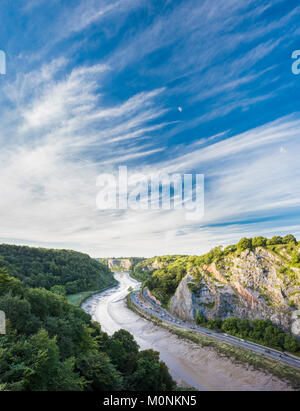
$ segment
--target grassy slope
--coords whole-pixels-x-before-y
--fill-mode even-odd
[[[80,292],[75,294],[71,294],[67,296],[68,301],[73,305],[79,307],[83,304],[84,301],[93,295],[104,291],[117,285],[117,281],[114,281],[111,285],[107,286],[106,286],[101,289],[90,291]]]

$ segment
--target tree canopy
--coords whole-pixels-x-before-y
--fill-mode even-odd
[[[55,291],[64,294],[73,294],[82,291],[96,290],[113,283],[113,277],[111,272],[106,265],[99,262],[85,254],[69,250],[57,250],[9,245],[2,244],[0,247],[0,267],[5,268],[9,271],[10,275],[19,279],[26,285],[33,287],[42,287],[49,290],[53,287],[56,287]],[[56,286],[61,286],[60,290]]]
[[[151,358],[139,348],[132,335],[124,330],[120,330],[111,337],[102,332],[99,325],[91,321],[91,317],[82,310],[68,303],[66,297],[57,292],[53,293],[43,288],[31,288],[25,285],[19,280],[9,276],[5,270],[0,269],[0,310],[5,311],[7,322],[7,334],[0,337],[0,390],[15,391],[45,391],[49,390],[60,391],[68,390],[74,391],[83,390],[92,391],[115,390],[140,390],[145,388],[145,381],[154,381],[153,385],[148,384],[147,389],[172,389],[175,385],[165,365],[159,359],[159,353],[152,354]],[[142,359],[147,357],[147,361]]]

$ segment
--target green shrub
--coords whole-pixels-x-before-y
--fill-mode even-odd
[[[207,323],[207,327],[213,330],[217,331],[221,331],[222,327],[222,320],[218,318],[217,319],[211,320],[210,319]]]
[[[286,235],[283,239],[283,243],[285,244],[294,243],[292,244],[297,244],[297,240],[296,239],[292,234],[290,234]]]
[[[209,309],[210,309],[214,308],[215,304],[215,302],[212,302],[208,303],[201,303],[200,305]]]
[[[237,245],[231,245],[227,246],[224,250],[224,254],[227,255],[235,252],[236,250],[237,252]]]
[[[249,249],[253,248],[252,247],[252,240],[247,238],[242,238],[239,242],[237,246],[238,250],[243,251]]]
[[[273,236],[271,239],[267,240],[267,245],[278,245],[283,244],[283,238],[280,236]]]
[[[265,237],[259,236],[257,237],[256,237],[252,239],[252,243],[253,247],[262,247],[266,246],[267,242],[267,239]]]
[[[295,251],[296,252],[293,252],[291,260],[291,264],[298,264],[300,262],[300,258],[299,253]]]
[[[190,281],[187,285],[190,291],[195,294],[199,292],[201,288],[200,286],[195,284],[196,283],[191,282]]]
[[[195,319],[197,325],[206,324],[207,322],[207,321],[203,314],[199,311],[198,311],[196,315],[196,321]]]
[[[269,320],[255,320],[251,321],[247,319],[229,318],[223,322],[221,327],[223,331],[234,336],[245,339],[280,350],[287,350],[298,355],[300,352],[300,342],[290,334],[282,331]]]

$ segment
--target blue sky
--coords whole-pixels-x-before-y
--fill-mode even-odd
[[[0,48],[7,54],[7,76],[0,76],[1,202],[1,242],[77,249],[95,256],[140,255],[147,256],[170,253],[201,254],[213,246],[232,243],[245,236],[284,234],[291,232],[300,237],[300,184],[299,140],[300,124],[299,104],[300,76],[292,74],[292,51],[300,49],[300,7],[296,1],[202,0],[83,0],[26,0],[2,0],[0,7]],[[116,172],[118,165],[127,165],[132,172],[150,173],[157,171],[206,174],[205,217],[199,222],[187,222],[181,212],[156,210],[140,211],[98,211],[95,204],[97,175],[104,172]]]

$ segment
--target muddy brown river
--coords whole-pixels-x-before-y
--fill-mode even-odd
[[[191,342],[183,340],[164,329],[142,318],[126,307],[126,298],[129,288],[136,289],[140,288],[140,283],[131,278],[128,273],[115,273],[115,277],[119,282],[118,286],[88,299],[81,307],[91,315],[93,319],[101,324],[102,329],[110,335],[122,328],[130,332],[135,338],[141,349],[153,349],[160,352],[160,357],[167,365],[173,378],[181,385],[192,386],[199,390],[215,390],[224,391],[237,390],[241,391],[264,390],[289,390],[289,385],[275,377],[243,364],[236,364],[216,353],[214,349],[200,346]]]

